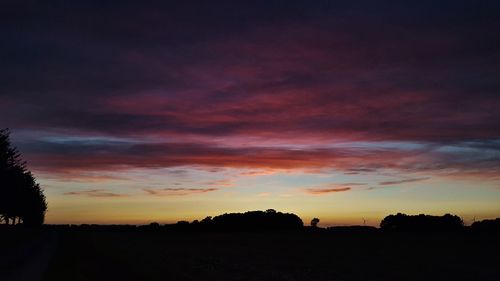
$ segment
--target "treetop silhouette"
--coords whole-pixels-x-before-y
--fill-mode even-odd
[[[39,225],[43,224],[47,207],[46,199],[40,186],[33,175],[26,167],[26,162],[21,159],[21,154],[16,148],[11,145],[10,138],[10,133],[8,129],[0,129],[0,220],[2,220],[7,224],[17,224],[22,223],[26,225]]]

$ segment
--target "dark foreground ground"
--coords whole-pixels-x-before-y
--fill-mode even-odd
[[[375,233],[368,234],[330,233],[178,233],[53,231],[44,238],[48,241],[55,235],[57,242],[53,246],[55,250],[44,277],[46,281],[57,280],[217,280],[362,280],[500,280],[500,237],[493,233]]]

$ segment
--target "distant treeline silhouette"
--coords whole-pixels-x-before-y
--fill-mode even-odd
[[[295,214],[279,212],[273,209],[269,209],[265,211],[250,211],[243,213],[227,213],[213,217],[207,217],[200,221],[196,220],[190,223],[186,221],[181,221],[176,224],[176,227],[185,230],[218,230],[241,231],[264,230],[299,230],[303,228],[303,221]]]
[[[417,215],[396,214],[385,217],[382,221],[379,228],[361,225],[343,226],[336,226],[324,228],[316,226],[304,226],[302,221],[297,215],[289,213],[283,213],[270,209],[266,211],[250,211],[243,213],[229,213],[190,222],[186,221],[180,221],[174,224],[161,224],[154,222],[147,225],[104,225],[92,224],[70,225],[47,225],[48,228],[63,230],[102,231],[155,231],[178,232],[204,232],[211,231],[220,232],[243,231],[296,231],[338,233],[355,233],[396,232],[400,231],[405,232],[463,232],[500,231],[500,219],[479,221],[468,227],[464,225],[462,219],[455,215],[433,216],[421,214]]]
[[[419,215],[409,215],[398,213],[399,214],[386,216],[380,223],[380,229],[388,231],[458,231],[463,230],[464,226],[462,219],[456,215],[446,214],[442,216],[434,216],[421,214]]]
[[[379,229],[375,227],[371,226],[357,225],[353,225],[351,226],[335,226],[326,228],[326,231],[333,233],[373,233],[378,231]]]
[[[500,218],[497,218],[493,220],[488,220],[478,221],[474,222],[471,226],[472,229],[476,231],[500,231]]]
[[[191,222],[185,221],[180,221],[175,224],[167,224],[161,225],[156,222],[151,223],[148,225],[142,225],[138,226],[132,225],[101,225],[93,224],[71,225],[48,225],[47,227],[58,229],[69,229],[82,230],[127,231],[137,230],[158,231],[225,231],[295,231],[304,229],[302,220],[297,215],[290,213],[285,213],[279,212],[273,209],[269,209],[265,211],[250,211],[243,213],[227,213],[213,217],[207,217],[201,220],[195,220]]]

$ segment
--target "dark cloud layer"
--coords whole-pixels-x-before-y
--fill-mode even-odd
[[[351,187],[340,187],[338,188],[309,188],[305,190],[307,193],[315,195],[321,195],[328,194],[332,193],[343,192],[351,190]]]
[[[498,1],[353,1],[273,1],[145,1],[91,1],[5,2],[0,5],[1,64],[0,73],[0,121],[15,131],[44,131],[76,136],[126,137],[143,138],[153,136],[164,140],[156,145],[147,142],[94,144],[45,142],[35,136],[21,140],[25,153],[39,169],[99,169],[119,166],[160,167],[190,165],[287,168],[331,166],[353,173],[363,170],[387,167],[410,170],[454,170],[480,173],[499,170],[498,143],[500,136],[500,70]],[[297,150],[287,148],[215,146],[206,144],[206,140],[214,137],[231,139],[257,137],[273,140],[305,141],[312,138],[321,140],[392,141],[416,142],[436,145],[432,151],[400,151],[396,148],[383,151],[344,151],[314,148]],[[439,147],[457,143],[475,150],[435,151]]]
[[[393,145],[386,147],[308,147],[300,148],[241,146],[235,147],[195,143],[133,143],[110,141],[91,142],[85,141],[75,141],[60,143],[38,141],[34,143],[25,143],[22,147],[30,166],[39,171],[63,173],[70,176],[76,172],[109,171],[133,168],[158,168],[188,166],[203,167],[208,170],[212,167],[267,169],[331,169],[348,174],[371,173],[392,170],[404,173],[420,173],[453,176],[478,176],[488,179],[498,179],[500,172],[500,154],[498,148],[491,143],[487,145],[488,149],[484,148],[485,144],[471,143],[458,143],[448,146],[438,143],[421,144],[415,147],[400,147]],[[390,185],[425,180],[429,177],[417,177],[394,181],[381,182],[380,185]]]
[[[409,183],[421,181],[429,179],[428,177],[424,178],[417,178],[403,179],[399,180],[389,181],[380,182],[379,185],[394,185],[406,183]]]
[[[128,195],[111,192],[101,189],[93,189],[93,190],[73,191],[64,193],[64,195],[74,195],[92,197],[114,198],[117,197],[128,197],[126,196]]]

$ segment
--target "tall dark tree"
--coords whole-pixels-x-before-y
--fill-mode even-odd
[[[47,206],[46,200],[42,190],[32,173],[26,168],[26,162],[21,159],[21,155],[17,149],[11,145],[8,129],[0,129],[0,219],[7,224],[14,224],[22,222],[27,225],[38,225],[43,224]]]

